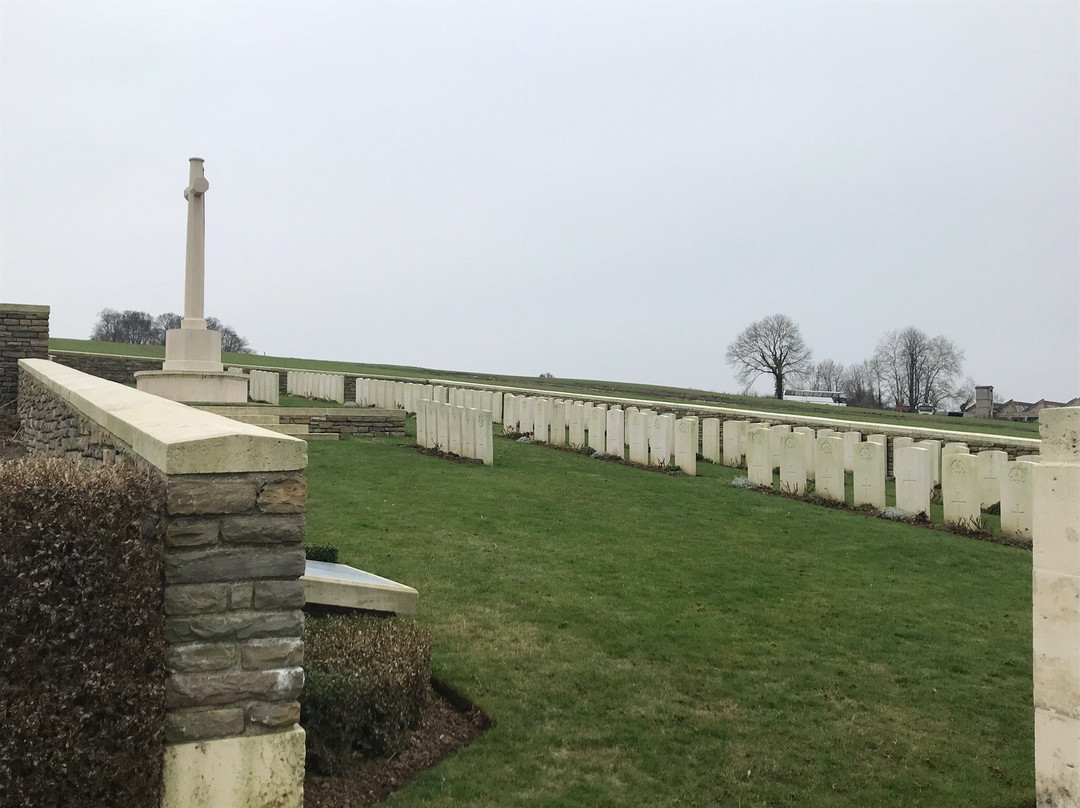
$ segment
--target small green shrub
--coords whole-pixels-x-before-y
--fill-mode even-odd
[[[413,624],[398,619],[367,616],[336,616],[308,620],[305,633],[305,662],[306,680],[301,699],[301,722],[307,733],[308,766],[322,774],[336,774],[349,757],[371,758],[392,751],[403,733],[416,725],[429,688],[430,676],[430,640],[426,632]]]
[[[332,545],[320,544],[306,544],[305,549],[306,559],[308,560],[331,563],[338,563],[338,548]]]

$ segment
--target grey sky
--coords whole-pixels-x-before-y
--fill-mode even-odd
[[[187,157],[204,157],[208,182],[206,308],[268,354],[647,382],[737,390],[723,350],[745,324],[778,311],[797,321],[816,356],[850,363],[869,357],[883,332],[911,325],[953,339],[966,353],[964,372],[1008,397],[1067,399],[1080,393],[1080,109],[1077,2],[411,3],[64,3],[0,0],[0,224],[0,301],[51,305],[53,336],[87,337],[100,308],[182,311]]]

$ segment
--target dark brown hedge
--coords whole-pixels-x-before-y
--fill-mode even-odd
[[[66,460],[23,459],[0,465],[0,806],[133,806],[159,808],[164,734],[164,624],[161,580],[162,484],[151,475],[128,468],[105,467],[94,469]]]
[[[307,733],[307,766],[320,774],[336,774],[352,757],[369,758],[391,752],[406,731],[416,726],[430,688],[430,637],[420,626],[395,618],[355,615],[309,619],[305,628],[305,684],[301,699],[301,723]]]

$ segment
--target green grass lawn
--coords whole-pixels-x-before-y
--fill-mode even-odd
[[[390,801],[397,806],[898,806],[1006,808],[1030,804],[1034,789],[1031,657],[1031,553],[731,487],[736,470],[701,464],[696,478],[660,475],[539,446],[496,440],[494,468],[457,464],[411,451],[408,438],[310,443],[308,541],[338,545],[342,561],[414,586],[421,592],[418,619],[434,636],[434,671],[474,699],[499,723],[480,740],[425,774]]]
[[[542,389],[588,395],[603,395],[784,413],[957,431],[975,432],[1014,437],[1039,438],[1038,425],[1004,421],[951,417],[859,408],[842,408],[699,390],[645,384],[557,378],[547,379],[475,372],[451,371],[417,367],[225,353],[223,363],[272,368],[299,368],[318,371],[412,378],[440,378],[459,382]],[[70,351],[164,358],[164,347],[140,346],[84,340],[49,338],[50,350]]]

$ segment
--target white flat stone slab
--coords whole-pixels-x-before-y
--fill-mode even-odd
[[[301,577],[307,603],[404,614],[413,614],[416,610],[418,592],[413,588],[348,565],[307,560],[305,575]]]

